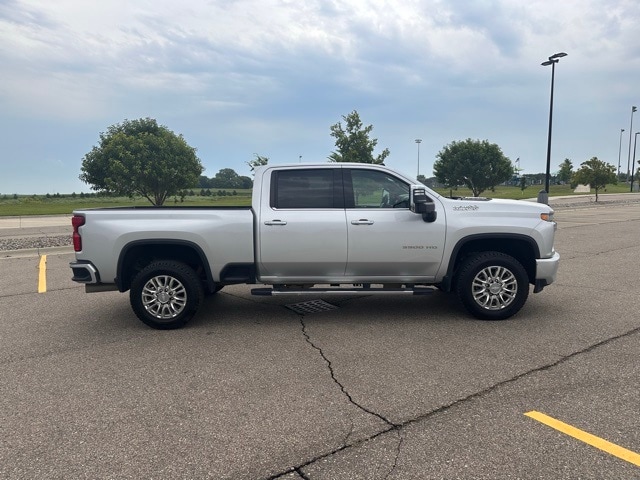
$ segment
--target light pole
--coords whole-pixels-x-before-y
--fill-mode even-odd
[[[420,170],[420,144],[422,141],[422,139],[415,139],[415,143],[416,143],[418,148],[417,153],[417,175],[416,179],[420,174],[419,172]]]
[[[633,192],[634,174],[635,159],[636,151],[636,146],[637,136],[640,132],[636,132],[634,136],[634,144],[633,155],[631,173],[631,177],[630,192]]]
[[[618,177],[618,181],[620,178],[620,171],[621,163],[620,165],[621,157],[621,149],[622,133],[626,130],[621,128],[620,133],[619,152],[618,171],[617,173]]]
[[[630,170],[630,164],[631,144],[631,139],[632,133],[633,127],[632,129],[633,121],[633,113],[637,111],[637,107],[636,106],[632,106],[631,113],[630,127],[629,134],[629,149],[628,158],[627,173],[627,177],[629,176]]]
[[[549,57],[547,61],[540,64],[543,66],[547,66],[551,65],[552,67],[551,87],[549,117],[548,136],[547,153],[546,164],[545,189],[547,196],[547,201],[548,199],[550,176],[550,165],[551,147],[552,127],[553,109],[554,87],[555,64],[559,62],[559,58],[566,57],[568,53],[560,52]]]

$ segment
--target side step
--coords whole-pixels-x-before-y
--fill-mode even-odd
[[[375,294],[392,294],[396,295],[400,294],[409,295],[427,295],[433,293],[435,289],[434,287],[416,286],[404,288],[373,288],[365,286],[361,287],[345,288],[336,287],[322,288],[282,287],[275,286],[272,288],[255,288],[251,290],[251,295],[262,296],[291,295],[333,295],[337,296],[342,295]]]

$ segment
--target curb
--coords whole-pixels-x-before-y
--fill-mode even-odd
[[[0,251],[0,260],[12,258],[22,258],[46,255],[53,255],[72,254],[74,253],[73,246],[59,246],[57,247],[53,247],[35,248],[14,250]]]

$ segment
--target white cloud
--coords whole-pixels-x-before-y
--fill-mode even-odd
[[[324,159],[332,147],[327,127],[355,108],[361,112],[365,123],[374,123],[380,146],[390,146],[394,161],[413,157],[413,137],[424,131],[423,162],[450,140],[478,135],[503,144],[505,151],[529,150],[532,158],[544,157],[550,69],[539,65],[551,53],[567,51],[558,69],[554,147],[561,156],[586,156],[588,151],[601,150],[624,125],[629,105],[639,103],[636,78],[640,71],[639,6],[636,0],[503,1],[403,0],[235,0],[134,1],[0,0],[0,59],[4,69],[0,81],[0,124],[13,125],[16,118],[58,128],[62,143],[68,128],[104,128],[127,117],[156,116],[161,123],[174,122],[188,138],[191,131],[201,151],[219,151],[222,158],[250,157],[262,145],[290,158],[285,143],[290,142],[295,155]],[[251,146],[241,142],[250,130]],[[28,157],[30,153],[17,151],[11,155]],[[315,134],[323,137],[314,143],[310,138]],[[95,142],[96,130],[86,142]]]

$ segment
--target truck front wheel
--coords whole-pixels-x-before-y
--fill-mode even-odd
[[[130,290],[130,303],[135,313],[141,321],[153,328],[160,329],[173,329],[183,327],[193,316],[199,307],[203,297],[203,289],[200,281],[194,270],[184,263],[175,261],[155,261],[140,271],[133,279]]]
[[[460,269],[457,280],[457,295],[467,310],[478,319],[487,320],[504,320],[516,314],[522,307],[526,301],[529,291],[529,283],[527,274],[524,268],[514,257],[498,252],[483,252],[474,255],[467,259]]]

